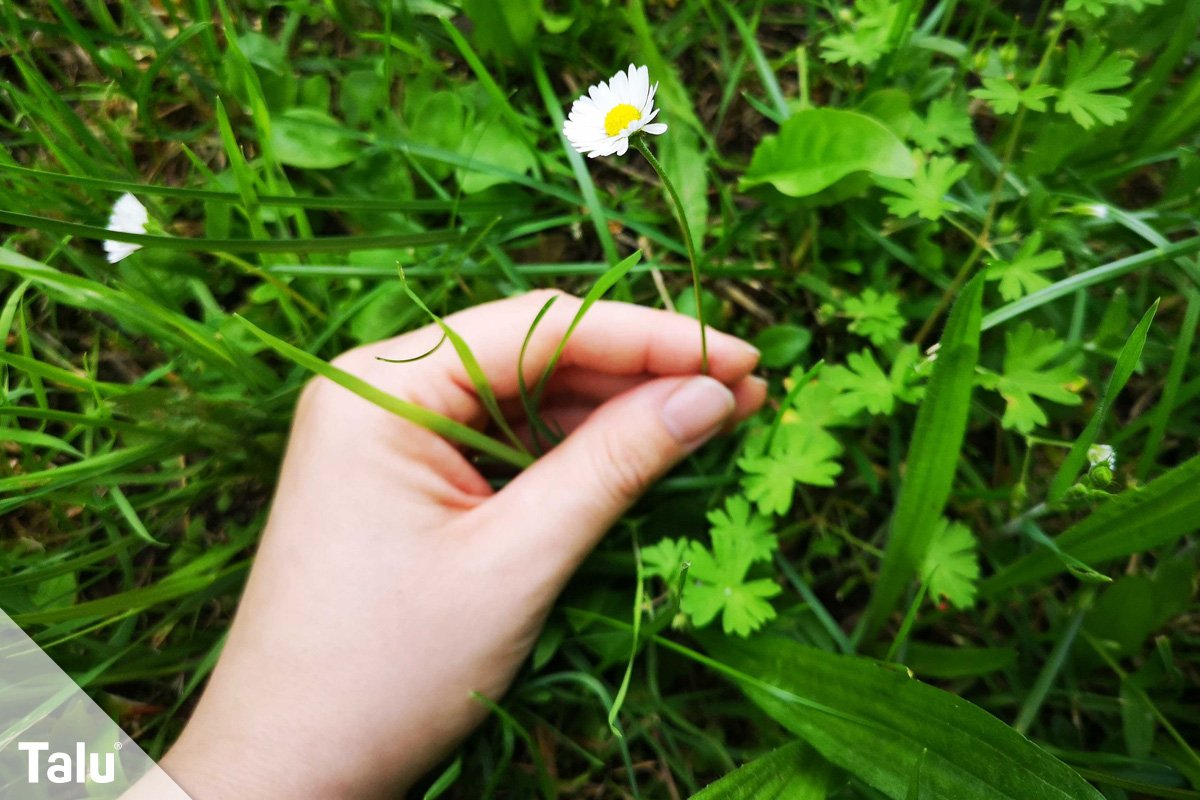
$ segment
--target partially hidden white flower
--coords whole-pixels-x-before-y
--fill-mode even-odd
[[[149,219],[147,209],[132,193],[124,193],[115,202],[107,224],[107,230],[118,232],[142,234],[146,232]],[[125,242],[106,240],[103,245],[109,263],[117,263],[143,247],[143,245]]]
[[[1106,466],[1110,469],[1115,469],[1116,465],[1116,452],[1112,446],[1105,444],[1092,444],[1087,451],[1087,457],[1091,466],[1094,467],[1102,465]]]
[[[573,104],[568,118],[564,123],[563,132],[574,149],[593,158],[598,156],[623,155],[627,152],[630,136],[640,132],[659,135],[667,130],[667,124],[651,122],[658,115],[658,109],[654,108],[654,96],[659,84],[650,85],[647,67],[630,64],[626,71],[619,72],[608,81],[589,87],[588,94],[577,99]]]

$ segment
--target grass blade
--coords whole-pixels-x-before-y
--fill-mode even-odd
[[[1103,504],[1100,508],[1053,540],[1062,552],[1087,564],[1093,565],[1168,544],[1195,531],[1200,521],[1200,457],[1196,456],[1161,476],[1142,489],[1129,489]],[[993,597],[1003,591],[1060,573],[1067,568],[1055,554],[1043,549],[1023,557],[980,585],[980,596]]]
[[[419,405],[397,398],[359,378],[262,330],[242,317],[237,316],[250,332],[281,355],[301,366],[338,384],[391,413],[440,435],[520,468],[528,466],[534,460],[529,454],[515,449],[458,422]]]
[[[917,415],[907,459],[906,473],[897,498],[880,574],[873,591],[870,602],[855,636],[856,641],[870,638],[880,629],[923,559],[947,500],[961,453],[979,350],[983,280],[981,273],[964,287],[950,314],[926,394]]]

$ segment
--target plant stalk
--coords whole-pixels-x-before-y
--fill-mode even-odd
[[[661,164],[650,150],[643,134],[636,134],[630,138],[633,146],[641,152],[660,179],[673,205],[684,239],[690,262],[697,317],[700,324],[701,362],[701,372],[708,375],[709,370],[707,348],[707,340],[701,293],[699,264],[692,235],[681,200],[673,184],[668,177]]]

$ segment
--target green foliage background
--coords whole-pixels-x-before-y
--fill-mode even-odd
[[[423,789],[427,797],[746,798],[1200,798],[1200,657],[1194,534],[1200,526],[1200,359],[1193,346],[1200,315],[1198,0],[1091,0],[999,4],[976,0],[767,3],[695,0],[586,3],[294,0],[288,2],[33,0],[1,3],[0,338],[0,604],[156,756],[171,744],[215,661],[263,522],[296,393],[313,370],[344,349],[429,323],[395,272],[438,314],[544,285],[584,293],[635,249],[643,255],[608,291],[613,298],[696,314],[684,244],[657,180],[639,155],[589,161],[570,150],[558,131],[573,98],[631,61],[649,66],[669,132],[651,143],[679,191],[701,258],[705,319],[758,343],[773,391],[767,410],[668,476],[608,538],[569,588],[505,706]],[[153,227],[134,256],[110,266],[99,247],[112,201],[131,190],[150,208]]]

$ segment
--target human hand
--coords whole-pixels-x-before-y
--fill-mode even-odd
[[[570,340],[544,399],[544,412],[570,435],[496,493],[459,448],[322,378],[311,382],[301,396],[268,525],[224,651],[192,719],[162,766],[194,798],[359,798],[389,796],[409,786],[455,746],[488,712],[470,693],[497,699],[505,692],[537,637],[546,615],[569,577],[610,526],[658,478],[729,423],[753,413],[765,399],[765,383],[752,375],[758,351],[730,335],[708,333],[710,377],[701,377],[698,325],[687,316],[605,301],[591,308]],[[434,325],[399,337],[355,349],[335,360],[338,366],[395,395],[481,429],[488,421],[462,365],[450,346],[409,365],[388,364],[375,357],[406,358],[429,350],[442,335]],[[537,292],[455,313],[446,322],[467,340],[503,406],[518,409],[517,357],[529,326],[549,294]],[[534,333],[525,358],[526,381],[532,385],[545,367],[581,301],[561,295]]]

